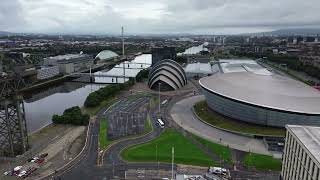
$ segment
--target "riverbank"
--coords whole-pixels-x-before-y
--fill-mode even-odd
[[[58,125],[52,124],[47,126],[36,132],[32,133],[29,137],[30,148],[27,152],[20,156],[13,158],[0,158],[0,173],[7,171],[19,165],[26,165],[27,160],[33,157],[45,153],[49,153],[44,163],[42,163],[29,179],[34,179],[38,176],[40,176],[53,171],[59,167],[73,159],[81,150],[84,145],[85,140],[86,136],[86,127],[82,126],[62,125]],[[1,179],[15,179],[14,177],[5,176],[0,178]]]

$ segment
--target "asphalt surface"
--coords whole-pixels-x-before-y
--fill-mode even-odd
[[[211,141],[226,145],[234,149],[237,149],[242,151],[251,152],[262,154],[270,155],[262,140],[252,138],[238,135],[237,134],[231,133],[218,129],[212,127],[204,123],[197,118],[194,114],[192,110],[193,105],[197,102],[204,100],[204,95],[194,96],[186,98],[176,103],[171,110],[171,114],[173,121],[178,124],[182,128],[199,136],[207,139]]]
[[[121,150],[129,146],[146,142],[151,140],[155,138],[161,134],[162,129],[156,124],[157,118],[155,114],[151,114],[151,120],[154,130],[146,135],[135,139],[125,140],[115,144],[108,149],[103,158],[104,158],[103,165],[101,166],[97,166],[98,150],[98,145],[99,123],[101,118],[102,118],[108,109],[104,108],[97,115],[97,121],[94,123],[89,125],[90,127],[88,143],[84,151],[80,157],[73,162],[70,166],[66,168],[62,171],[56,173],[53,177],[54,179],[79,180],[104,180],[116,178],[117,179],[123,179],[125,176],[125,171],[129,169],[154,169],[171,170],[171,164],[159,163],[127,163],[120,159],[119,154]],[[151,112],[157,112],[152,110],[151,110]],[[46,179],[53,179],[50,177]],[[176,166],[173,167],[176,169]]]

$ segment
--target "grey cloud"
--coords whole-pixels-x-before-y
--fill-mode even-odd
[[[0,11],[0,29],[3,30],[10,30],[18,28],[19,26],[23,26],[24,24],[24,19],[22,14],[21,13],[21,8],[20,4],[18,0],[1,0]]]
[[[225,28],[228,33],[234,28],[235,32],[244,31],[252,31],[290,27],[309,26],[319,26],[320,22],[320,0],[314,0],[303,1],[299,0],[280,0],[276,1],[264,0],[166,0],[69,0],[65,1],[57,0],[3,0],[5,5],[0,6],[0,30],[10,29],[35,32],[64,33],[118,33],[121,26],[124,25],[127,31],[133,33],[144,33],[195,32],[199,33],[221,31]],[[130,13],[138,13],[138,16]],[[41,24],[37,23],[37,19]]]

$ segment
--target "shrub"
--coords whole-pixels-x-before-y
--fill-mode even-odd
[[[107,86],[89,94],[86,99],[84,105],[86,107],[94,107],[99,106],[102,101],[107,99],[113,96],[122,90],[125,90],[133,85],[134,85],[134,83],[133,79],[130,79],[130,80],[122,84],[115,84]]]
[[[86,114],[82,114],[81,110],[79,106],[74,106],[76,107],[67,108],[61,116],[57,115],[53,115],[52,119],[53,123],[58,124],[66,124],[83,125],[87,125],[89,121],[90,116]]]

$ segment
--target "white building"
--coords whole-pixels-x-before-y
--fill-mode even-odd
[[[213,72],[210,63],[192,63],[187,65],[185,70],[186,74],[186,76],[190,78],[197,77],[202,77],[211,75]]]
[[[93,63],[94,59],[89,55],[83,54],[79,53],[81,54],[69,54],[56,56],[52,57],[44,58],[44,62],[43,65],[46,66],[57,66],[59,67],[59,71],[64,74],[68,74],[86,69],[89,69],[92,64],[93,66]]]
[[[41,80],[51,78],[55,76],[59,75],[60,71],[59,73],[59,67],[57,66],[53,66],[51,67],[44,67],[40,69],[37,70],[37,79]]]
[[[320,127],[303,126],[293,125],[287,125],[286,128],[287,129],[286,140],[283,158],[282,169],[281,175],[283,180],[320,180]]]

